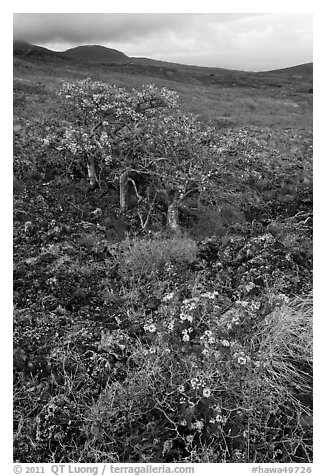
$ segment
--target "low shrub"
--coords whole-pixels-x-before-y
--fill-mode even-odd
[[[181,266],[186,266],[192,263],[196,260],[197,247],[196,243],[193,239],[185,237],[175,237],[169,238],[160,237],[149,239],[129,239],[122,242],[111,251],[119,264],[119,271],[122,277],[139,279],[153,275],[165,266],[171,264]]]
[[[309,399],[302,400],[302,393],[311,396],[311,303],[308,298],[299,305],[296,300],[290,304],[284,295],[272,295],[268,297],[269,311],[266,316],[266,295],[264,303],[257,300],[238,301],[226,312],[221,312],[217,293],[212,291],[199,294],[189,299],[180,300],[174,292],[164,296],[159,310],[144,323],[144,336],[133,342],[124,336],[110,332],[102,335],[101,347],[109,354],[118,348],[129,349],[122,382],[108,374],[107,386],[97,401],[89,409],[84,430],[100,453],[109,448],[111,453],[120,456],[120,461],[139,462],[204,462],[309,462],[312,458],[311,408]]]

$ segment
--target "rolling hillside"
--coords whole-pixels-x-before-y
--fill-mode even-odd
[[[252,72],[236,70],[230,70],[225,68],[213,67],[206,67],[168,62],[144,57],[130,57],[118,50],[97,45],[85,45],[72,48],[62,52],[53,51],[46,48],[34,45],[21,41],[15,41],[13,47],[14,56],[27,56],[31,57],[44,56],[48,56],[52,58],[68,58],[79,62],[105,64],[120,64],[151,68],[151,67],[173,71],[186,72],[195,75],[209,75],[212,77],[216,74],[230,76],[237,78],[246,76],[251,78],[256,77],[265,77],[279,75],[284,78],[286,76],[290,78],[312,79],[313,71],[313,62],[275,70],[259,72]]]
[[[174,90],[179,96],[182,109],[185,113],[192,113],[209,120],[217,121],[222,125],[239,125],[244,124],[293,126],[312,127],[312,64],[304,65],[268,72],[248,72],[219,68],[201,67],[170,63],[144,58],[130,58],[119,51],[97,46],[83,46],[71,49],[65,52],[57,52],[23,42],[15,42],[13,54],[14,72],[14,87],[15,95],[19,96],[21,90],[34,84],[42,84],[43,90],[56,91],[63,79],[74,80],[86,78],[102,81],[128,88],[136,87],[151,83]]]

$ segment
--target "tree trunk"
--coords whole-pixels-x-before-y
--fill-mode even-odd
[[[177,234],[181,234],[181,230],[179,222],[179,214],[178,207],[179,201],[175,199],[172,202],[168,207],[167,216],[167,223],[170,230]]]
[[[124,213],[127,209],[127,197],[128,183],[129,173],[130,172],[126,171],[121,174],[120,179],[120,211]]]
[[[95,162],[94,157],[88,157],[87,162],[88,177],[89,179],[90,185],[90,189],[93,190],[99,187],[99,185],[96,170],[96,166]]]

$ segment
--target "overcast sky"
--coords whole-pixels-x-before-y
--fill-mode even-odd
[[[78,13],[14,13],[14,39],[21,40],[58,51],[62,51],[78,45],[95,44],[117,49],[130,56],[146,57],[179,63],[247,70],[266,70],[291,66],[312,61],[313,15],[308,13],[202,13]]]

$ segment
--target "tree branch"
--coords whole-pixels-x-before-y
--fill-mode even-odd
[[[138,191],[135,181],[129,177],[128,180],[130,182],[131,182],[134,188],[138,201],[139,202],[143,200],[143,196],[142,198],[141,196],[138,192]]]
[[[157,194],[157,192],[156,192],[153,200],[150,206],[145,222],[144,223],[143,218],[139,211],[138,210],[138,215],[140,219],[142,230],[146,230],[145,229],[149,221],[149,218],[151,214],[152,210],[153,209]]]

